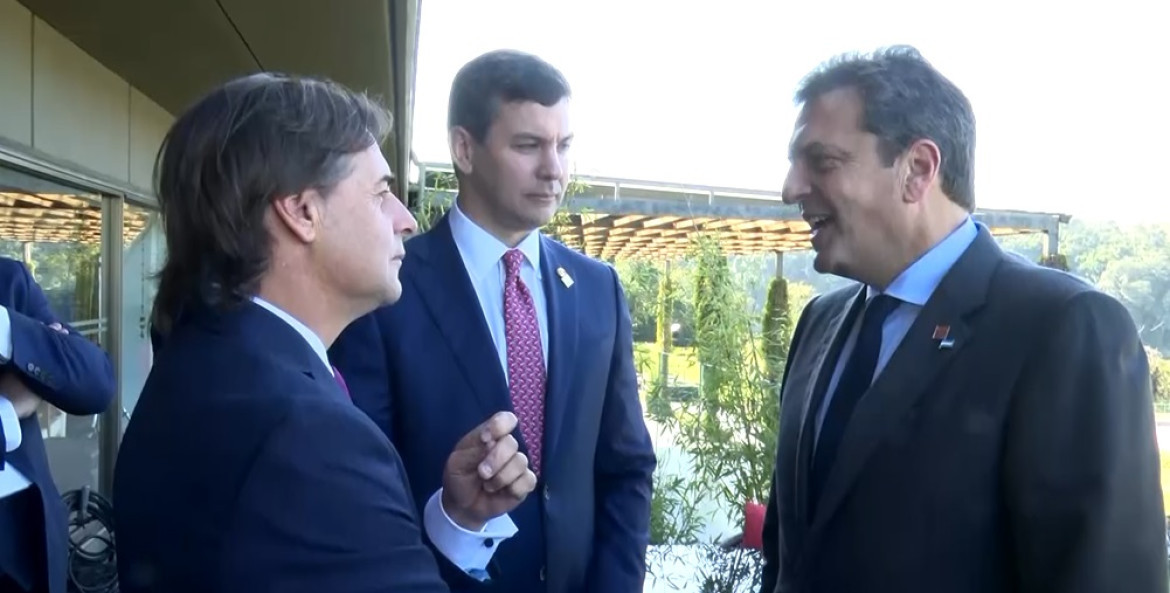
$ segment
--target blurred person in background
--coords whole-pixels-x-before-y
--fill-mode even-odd
[[[36,412],[42,401],[72,415],[94,415],[106,410],[115,396],[115,378],[111,362],[101,347],[62,324],[50,309],[46,296],[22,262],[7,258],[0,258],[0,593],[66,593],[68,558],[67,513],[52,476]]]

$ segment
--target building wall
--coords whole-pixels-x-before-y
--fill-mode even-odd
[[[114,73],[95,60],[15,0],[0,0],[0,93],[0,138],[16,144],[34,148],[57,160],[143,190],[150,189],[154,155],[174,117]]]
[[[0,144],[21,153],[51,161],[55,168],[80,177],[101,179],[106,185],[147,197],[151,196],[153,163],[159,146],[174,117],[14,0],[0,0]],[[16,245],[12,237],[0,236],[5,256],[24,259],[47,293],[58,316],[101,345],[109,311],[121,310],[121,357],[115,361],[124,411],[131,412],[150,367],[151,356],[146,324],[154,294],[154,274],[160,267],[165,249],[157,213],[146,205],[124,202],[124,217],[147,222],[122,236],[123,259],[120,303],[100,303],[97,312],[80,315],[69,309],[77,294],[86,294],[77,278],[78,270],[60,257],[67,250],[75,256],[80,248],[96,249],[96,244],[78,241],[36,241]],[[39,413],[48,454],[58,487],[64,492],[84,485],[99,486],[100,457],[112,454],[100,448],[98,417],[67,417],[46,404]],[[0,186],[38,193],[83,196],[89,203],[87,215],[101,216],[101,202],[109,199],[75,185],[71,179],[38,179],[0,163]],[[118,241],[118,237],[101,236],[103,242]]]

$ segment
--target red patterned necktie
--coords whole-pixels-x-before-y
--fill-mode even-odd
[[[331,365],[336,382],[338,383],[344,393],[348,398],[352,400],[352,397],[349,391],[346,383],[340,371],[336,367]]]
[[[504,310],[508,380],[513,406],[517,414],[522,434],[529,449],[528,455],[531,467],[536,474],[540,476],[544,413],[544,402],[546,378],[540,331],[532,295],[520,276],[520,269],[525,257],[521,251],[513,249],[506,252],[503,259],[505,265]]]

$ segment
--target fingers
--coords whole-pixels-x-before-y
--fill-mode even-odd
[[[69,331],[59,323],[55,322],[48,325],[48,327],[57,331],[60,333],[68,335]]]
[[[484,480],[483,489],[490,494],[506,493],[519,500],[523,499],[536,487],[536,475],[529,469],[527,457],[521,453],[516,453],[489,479]]]
[[[517,422],[515,415],[509,412],[499,412],[466,434],[456,445],[448,460],[447,471],[452,471],[457,475],[476,476],[483,480],[491,477],[499,467],[503,466],[509,456],[515,452],[515,439],[509,435],[515,429]],[[497,454],[497,464],[488,461],[492,452],[505,437],[512,441],[512,452],[505,450]],[[486,477],[482,472],[481,468],[486,462],[488,473]]]
[[[515,415],[510,412],[498,412],[464,436],[456,446],[456,450],[464,450],[468,449],[481,450],[485,445],[489,446],[511,433],[516,428],[518,421]]]
[[[522,475],[516,480],[512,482],[508,488],[510,495],[519,500],[523,500],[529,494],[535,490],[537,482],[537,478],[534,472],[526,468]]]
[[[494,441],[498,441],[509,435],[515,430],[518,425],[518,419],[512,412],[498,412],[486,421],[481,427],[482,431],[481,438],[482,442],[487,443]]]
[[[527,456],[518,451],[518,444],[514,437],[508,435],[498,441],[490,451],[479,469],[480,478],[484,481],[483,489],[491,494],[507,490],[514,496],[522,498],[532,491],[536,483],[535,474],[529,469]]]
[[[486,481],[490,480],[500,472],[518,454],[518,443],[513,436],[507,435],[488,449],[486,454],[479,466],[478,471],[480,478]],[[523,464],[527,464],[526,458]]]

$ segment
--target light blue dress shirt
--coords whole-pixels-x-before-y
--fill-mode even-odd
[[[920,312],[945,276],[977,237],[979,230],[977,225],[969,216],[963,223],[896,277],[884,293],[901,300],[900,305],[891,313],[882,326],[882,343],[873,379],[879,376],[904,338]],[[816,434],[817,438],[843,369],[856,342],[862,316],[858,315],[843,346],[817,416],[816,423]],[[867,287],[867,303],[882,292],[872,287]]]

